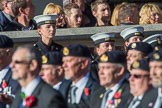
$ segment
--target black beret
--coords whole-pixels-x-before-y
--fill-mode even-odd
[[[147,55],[153,51],[153,49],[151,45],[145,42],[135,42],[133,43],[132,43],[128,46],[127,51],[130,50],[134,49],[135,50],[139,51],[145,54],[146,55]]]
[[[15,45],[14,44],[13,40],[9,37],[5,35],[0,35],[0,48],[11,48]]]
[[[149,72],[149,63],[147,59],[140,59],[142,60],[137,60],[132,63],[131,65],[131,69],[139,69],[144,70],[148,72]]]
[[[42,56],[42,64],[47,64],[58,65],[62,65],[62,56],[61,52],[53,51],[54,52],[49,52]]]
[[[68,47],[64,47],[63,50],[63,56],[71,56],[84,57],[90,58],[90,54],[91,55],[89,50],[87,46],[79,44],[70,44]]]
[[[126,56],[124,52],[122,51],[121,51],[115,50],[117,51],[106,52],[100,56],[99,61],[100,62],[104,62],[117,63],[122,63],[123,64],[124,63],[125,65],[126,61]]]

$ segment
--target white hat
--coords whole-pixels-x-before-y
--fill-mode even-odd
[[[137,26],[139,27],[133,27],[127,28],[121,31],[120,35],[122,36],[124,40],[126,40],[130,38],[130,37],[137,36],[142,36],[143,37],[144,28],[141,26]]]
[[[44,24],[49,24],[50,22],[50,24],[54,23],[55,25],[57,16],[56,14],[51,14],[49,15],[39,15],[34,17],[34,19],[36,22],[37,26]]]
[[[152,35],[143,40],[143,42],[146,42],[154,46],[156,44],[161,44],[162,36],[162,34],[156,34]],[[161,40],[158,40],[159,39]],[[159,43],[159,41],[160,41],[160,42]]]
[[[94,45],[99,44],[103,42],[115,42],[114,38],[115,36],[115,34],[113,33],[99,33],[92,35],[91,38],[94,42],[96,44]]]

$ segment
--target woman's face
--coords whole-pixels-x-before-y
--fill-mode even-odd
[[[160,20],[161,16],[160,13],[158,13],[153,10],[151,11],[150,12],[150,23],[153,24],[161,23]]]

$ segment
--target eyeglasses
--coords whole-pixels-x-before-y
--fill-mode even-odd
[[[139,75],[141,74],[130,74],[130,77],[132,77],[136,79],[139,79],[145,77],[149,77],[149,74]]]
[[[25,61],[21,60],[23,61],[16,60],[15,61],[11,61],[11,63],[18,64],[29,64],[30,62],[29,61]]]

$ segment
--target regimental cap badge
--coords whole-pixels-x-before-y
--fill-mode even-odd
[[[134,61],[132,65],[133,68],[139,68],[140,64],[138,61]]]
[[[69,55],[69,50],[66,46],[65,48],[64,46],[63,53],[65,56]]]
[[[137,44],[136,46],[136,43],[132,43],[131,48],[136,48]]]
[[[44,54],[42,57],[42,62],[43,64],[47,63],[48,59]]]
[[[111,40],[110,36],[109,38],[108,36],[106,39],[105,37],[105,41]]]
[[[157,60],[161,59],[160,58],[160,55],[158,53],[154,53],[156,54],[153,54],[153,58]]]
[[[139,32],[134,33],[135,36],[138,36],[142,33]]]
[[[154,49],[156,51],[158,51],[159,49],[156,45]]]
[[[104,54],[100,57],[100,61],[103,62],[107,62],[108,60],[108,56],[105,54]]]

